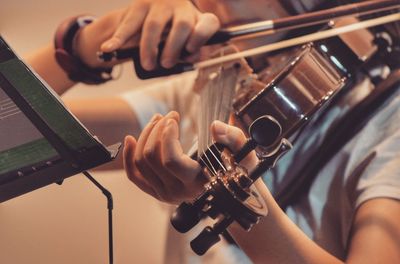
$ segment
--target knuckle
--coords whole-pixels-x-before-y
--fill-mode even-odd
[[[142,170],[144,162],[144,159],[142,158],[137,158],[139,159],[135,159],[134,162],[134,166],[140,171]]]
[[[144,27],[145,27],[145,30],[148,30],[150,32],[156,31],[157,30],[162,26],[160,22],[158,20],[151,18],[152,19],[147,19],[147,20]]]
[[[170,169],[172,169],[176,167],[179,162],[175,159],[177,158],[171,157],[167,157],[169,158],[165,158],[162,162],[162,165],[167,168]]]
[[[173,183],[168,186],[169,192],[174,194],[178,199],[182,192],[185,188],[184,183],[177,179],[173,181]]]
[[[245,140],[245,136],[244,132],[240,129],[236,127],[231,126],[229,130],[228,131],[228,137],[234,141],[235,143],[244,141]]]
[[[155,152],[152,148],[148,148],[143,151],[143,155],[145,160],[151,160],[155,159]]]
[[[191,20],[187,19],[181,19],[179,20],[175,23],[175,25],[177,30],[179,31],[183,31],[187,32],[188,31],[190,32],[193,26],[193,24]]]
[[[233,141],[235,146],[239,147],[243,144],[245,140],[243,132],[239,131],[241,132],[237,132],[236,136],[232,139],[234,139]]]

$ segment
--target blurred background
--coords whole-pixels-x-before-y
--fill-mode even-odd
[[[106,199],[98,189],[82,175],[76,175],[64,181],[62,185],[51,185],[0,204],[0,263],[18,264],[27,263],[33,264],[40,263],[77,264],[108,263],[108,232]],[[165,245],[165,238],[168,221],[167,211],[157,201],[138,190],[126,177],[123,171],[112,171],[108,172],[93,172],[94,177],[114,195],[114,263],[161,263]],[[64,18],[79,14],[91,14],[99,16],[110,10],[128,5],[132,0],[82,0],[55,1],[45,0],[2,0],[0,11],[0,33],[21,57],[52,41],[55,29]],[[127,63],[123,68],[121,79],[99,87],[80,85],[76,86],[63,97],[74,97],[101,96],[118,93],[138,87],[145,83],[135,78],[131,63]]]

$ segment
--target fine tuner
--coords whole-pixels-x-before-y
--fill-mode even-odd
[[[173,67],[168,69],[158,66],[157,69],[150,71],[145,70],[140,63],[139,48],[137,47],[117,50],[112,52],[98,52],[99,59],[105,61],[110,61],[114,59],[126,59],[131,58],[134,63],[137,76],[141,79],[147,79],[157,77],[170,75],[207,67],[227,62],[268,52],[274,51],[323,39],[358,30],[385,24],[400,20],[400,13],[396,13],[366,20],[351,24],[324,30],[295,38],[289,39],[228,55],[221,57],[198,62],[194,64],[186,63],[179,63]],[[396,0],[382,0],[378,1],[369,1],[345,5],[320,11],[312,12],[305,14],[247,24],[228,28],[220,30],[207,41],[206,45],[211,45],[220,43],[224,43],[228,41],[274,34],[278,32],[308,27],[308,26],[324,24],[335,19],[347,17],[360,17],[366,15],[393,10],[400,8],[400,1]],[[159,50],[163,49],[165,42],[159,44]],[[182,54],[183,57],[189,54]]]

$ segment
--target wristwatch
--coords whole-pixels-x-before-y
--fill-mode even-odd
[[[63,21],[58,27],[55,34],[54,45],[55,43],[55,57],[58,64],[67,74],[70,79],[76,82],[82,82],[88,84],[99,84],[104,83],[112,79],[112,67],[108,68],[106,67],[92,68],[86,65],[73,50],[73,46],[74,40],[78,32],[84,27],[91,23],[96,19],[92,16],[82,15],[71,17]]]

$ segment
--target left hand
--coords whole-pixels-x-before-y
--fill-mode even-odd
[[[184,154],[179,141],[179,115],[175,112],[170,112],[167,116],[156,115],[145,128],[137,141],[131,136],[126,137],[123,156],[124,160],[124,166],[129,179],[145,192],[162,201],[175,204],[196,198],[204,188],[204,184],[209,180],[203,174],[200,164]],[[234,152],[237,152],[246,141],[245,135],[239,128],[227,125],[216,120],[212,125],[211,129],[214,140],[225,145]],[[257,157],[252,153],[243,161],[243,165],[247,167],[253,167],[257,161]]]
[[[143,130],[137,142],[132,136],[126,136],[123,156],[124,160],[124,166],[129,179],[145,192],[162,201],[177,204],[182,201],[195,197],[202,189],[206,179],[201,172],[201,168],[199,164],[188,156],[184,154],[179,141],[179,126],[178,128],[179,116],[177,112],[171,112],[165,116],[155,115],[149,123]]]

